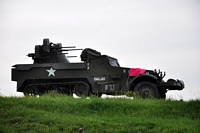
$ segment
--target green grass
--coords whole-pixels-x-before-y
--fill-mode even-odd
[[[28,132],[33,133],[53,133],[58,132],[73,133],[77,133],[79,128],[83,127],[85,133],[135,133],[139,132],[146,133],[200,133],[200,100],[189,101],[187,102],[182,101],[160,100],[152,100],[136,99],[132,100],[128,99],[104,99],[93,97],[86,99],[85,98],[77,99],[64,95],[56,95],[48,94],[50,95],[45,95],[38,98],[33,97],[13,98],[8,98],[0,97],[0,133],[15,133],[17,132],[24,133]]]

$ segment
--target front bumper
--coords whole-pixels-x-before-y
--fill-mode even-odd
[[[176,79],[178,80],[171,79],[167,80],[167,82],[163,82],[159,84],[161,85],[158,86],[163,87],[169,90],[183,90],[184,87],[185,89],[185,85],[183,81],[181,80],[180,80]]]

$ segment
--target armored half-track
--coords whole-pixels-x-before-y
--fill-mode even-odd
[[[184,87],[184,82],[180,80],[170,79],[169,78],[166,82],[162,79],[165,77],[165,71],[164,73],[159,70],[149,70],[138,68],[134,68],[120,67],[117,59],[107,55],[103,55],[99,52],[95,50],[89,48],[83,49],[77,49],[74,47],[62,47],[62,44],[60,43],[55,44],[49,41],[49,39],[44,39],[42,45],[35,45],[35,52],[27,55],[33,59],[33,64],[17,64],[13,66],[12,71],[12,81],[17,81],[17,91],[22,92],[26,95],[40,95],[52,91],[56,93],[72,94],[74,93],[78,96],[88,96],[94,94],[99,96],[102,94],[119,94],[129,92],[129,91],[138,93],[140,97],[145,98],[165,98],[167,90],[182,90]],[[70,57],[65,55],[69,52],[75,50],[82,50],[80,57],[82,62],[78,63],[72,63],[67,59]]]

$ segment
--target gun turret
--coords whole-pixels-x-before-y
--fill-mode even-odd
[[[43,39],[43,45],[36,45],[35,48],[35,53],[30,53],[26,56],[31,57],[32,57],[33,61],[34,59],[34,64],[41,63],[70,63],[66,56],[64,55],[69,53],[67,52],[68,53],[63,53],[63,51],[68,51],[83,50],[81,49],[74,49],[75,48],[77,48],[74,46],[64,47],[63,48],[61,43],[59,43],[55,44],[51,42],[51,44],[49,40],[50,39]],[[76,57],[74,56],[68,56],[71,57]],[[71,48],[72,48],[73,48],[72,50]]]

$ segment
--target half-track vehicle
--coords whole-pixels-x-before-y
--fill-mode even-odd
[[[162,79],[165,77],[165,72],[161,72],[160,70],[149,70],[138,68],[134,68],[120,67],[117,59],[106,55],[103,55],[99,52],[95,50],[89,48],[83,49],[75,49],[75,47],[62,47],[61,43],[53,44],[55,43],[50,43],[49,39],[44,39],[42,45],[35,45],[35,52],[27,55],[33,59],[33,64],[17,64],[12,67],[12,81],[17,81],[17,91],[22,92],[26,95],[40,95],[45,93],[51,91],[58,93],[72,94],[74,93],[78,96],[88,96],[91,94],[99,95],[104,94],[118,94],[125,93],[130,91],[134,92],[138,92],[139,96],[143,98],[166,98],[166,92],[169,90],[182,90],[184,87],[184,82],[180,80],[170,79],[169,78],[166,82]],[[80,57],[82,62],[78,63],[71,63],[66,55],[67,53],[74,50],[82,50]]]

